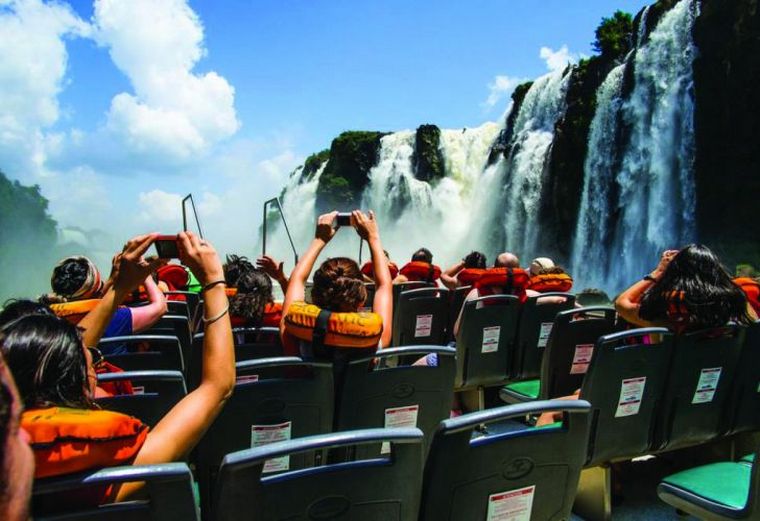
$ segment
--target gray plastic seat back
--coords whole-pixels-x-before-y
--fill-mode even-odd
[[[564,311],[557,314],[544,354],[541,365],[541,385],[538,399],[551,399],[570,395],[580,389],[597,341],[602,336],[614,333],[616,316],[615,308],[607,307],[587,307]]]
[[[505,519],[568,520],[576,491],[581,469],[585,460],[585,450],[588,434],[588,415],[590,406],[586,401],[553,400],[499,407],[443,421],[435,433],[425,468],[420,521],[443,521],[499,519],[494,513],[513,508],[523,513]],[[522,430],[472,438],[481,425],[505,420],[550,411],[564,411],[562,423],[540,428],[526,426]]]
[[[465,302],[456,343],[457,354],[455,388],[462,389],[500,385],[507,381],[510,372],[520,308],[519,300],[516,296],[506,295],[493,295]]]
[[[179,340],[186,366],[190,365],[192,357],[192,339],[190,326],[190,322],[187,317],[179,315],[164,315],[150,328],[142,333],[150,335],[169,335],[174,336]]]
[[[449,340],[454,340],[454,326],[463,306],[467,296],[472,289],[472,286],[462,286],[457,288],[450,292],[449,321],[448,326],[449,336]]]
[[[197,520],[199,514],[195,504],[192,488],[192,475],[186,463],[169,463],[153,465],[113,467],[69,476],[35,480],[32,501],[32,509],[35,520],[54,521],[163,521],[167,519]],[[62,498],[88,488],[102,489],[110,485],[130,482],[145,482],[145,498],[133,501],[81,508],[73,510],[52,512],[47,508],[53,504],[65,504]]]
[[[118,395],[95,400],[103,409],[116,411],[136,417],[149,426],[154,427],[187,393],[184,379],[181,373],[177,371],[126,371],[128,372],[102,374],[98,375],[98,383],[130,382],[133,387],[134,394],[128,395]]]
[[[105,359],[109,362],[126,371],[157,370],[179,371],[184,373],[187,367],[185,358],[179,341],[175,336],[167,335],[151,335],[145,334],[106,338],[99,341],[98,346],[104,354]],[[105,354],[115,348],[121,349],[125,347],[127,352],[119,354]]]
[[[278,328],[270,327],[261,327],[259,328],[233,328],[233,338],[235,349],[235,358],[236,362],[284,356]],[[197,387],[201,379],[203,360],[202,353],[205,333],[198,333],[193,336],[193,352],[192,361],[188,373],[188,386],[191,390]]]
[[[352,361],[348,365],[336,415],[336,429],[341,431],[370,428],[395,427],[417,427],[425,433],[425,447],[439,422],[449,417],[453,398],[453,384],[455,368],[455,350],[449,347],[435,346],[412,346],[382,350],[370,357]],[[415,360],[432,353],[438,354],[438,367],[408,365],[392,367],[384,367],[386,361],[396,357]],[[362,449],[364,458],[370,454],[378,454],[382,447],[366,445]],[[373,360],[378,360],[378,367],[373,366]]]
[[[677,337],[661,413],[657,424],[655,446],[658,450],[668,450],[703,443],[717,437],[720,433],[736,376],[736,370],[744,341],[746,328],[734,325],[682,334]]]
[[[174,295],[179,296],[184,296],[188,309],[188,318],[194,317],[197,310],[200,304],[201,300],[201,295],[197,293],[185,291],[168,291],[164,294],[168,296]]]
[[[215,493],[215,520],[220,521],[259,521],[310,520],[417,521],[422,470],[421,433],[417,428],[399,429],[375,429],[335,433],[280,443],[230,454],[223,460]],[[262,471],[266,461],[303,452],[311,452],[334,448],[341,449],[368,444],[376,445],[385,442],[391,445],[391,457],[341,463],[263,478]]]
[[[519,380],[539,378],[543,353],[552,329],[557,313],[574,308],[575,296],[568,293],[546,293],[539,296],[528,297],[522,306],[515,345],[515,355],[512,374],[513,379]],[[561,297],[566,299],[563,303],[539,303],[539,299],[544,297]]]
[[[449,315],[449,290],[440,288],[424,288],[401,292],[399,296],[397,305],[394,309],[393,328],[393,338],[392,343],[394,347],[410,345],[442,345],[446,344]]]
[[[652,447],[654,426],[660,409],[673,350],[674,335],[665,328],[641,328],[603,336],[597,340],[592,359],[581,388],[580,398],[592,403],[592,420],[589,441],[589,465],[606,462],[615,458],[634,457],[647,453]]]
[[[409,281],[393,285],[393,304],[394,314],[397,309],[399,296],[403,292],[415,289],[420,289],[424,288],[435,287],[435,283],[430,283],[422,281]]]
[[[726,409],[731,413],[727,423],[729,433],[747,432],[760,430],[760,320],[748,327],[747,330],[732,394],[731,406]]]
[[[236,364],[237,380],[233,394],[197,447],[197,465],[202,499],[204,506],[208,504],[217,469],[226,454],[260,445],[283,437],[293,439],[330,432],[333,425],[333,389],[332,366],[324,363],[308,363],[294,357],[277,358],[245,361]],[[268,467],[267,471],[275,472],[285,468],[292,470],[313,466],[320,463],[323,455],[319,453],[301,453],[276,466]]]

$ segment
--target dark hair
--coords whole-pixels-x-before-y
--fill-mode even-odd
[[[722,326],[732,320],[746,325],[752,321],[747,313],[747,302],[745,294],[732,280],[716,255],[707,246],[692,244],[685,247],[673,258],[660,278],[643,295],[640,302],[639,316],[646,320],[672,320],[670,313],[674,299],[678,298],[678,308],[685,312],[687,329],[698,329]]]
[[[321,308],[338,312],[353,312],[363,305],[367,297],[367,292],[363,282],[362,274],[357,263],[351,259],[343,257],[327,259],[313,275],[313,285],[311,294],[313,303]]]
[[[0,471],[3,479],[0,479],[0,501],[5,497],[7,489],[8,478],[5,474],[7,466],[5,450],[9,440],[13,408],[13,395],[6,382],[0,379]],[[2,358],[0,355],[0,364],[3,364]]]
[[[227,285],[231,287],[237,287],[239,279],[243,273],[256,268],[254,266],[246,257],[232,254],[226,256],[226,261],[223,267],[224,274]]]
[[[477,251],[473,251],[463,258],[464,264],[464,268],[485,269],[487,264],[486,256],[482,253]]]
[[[51,280],[51,287],[54,293],[63,296],[67,296],[76,292],[86,281],[89,269],[87,261],[81,258],[71,258],[54,268]]]
[[[54,316],[54,313],[47,304],[25,299],[10,299],[3,304],[3,308],[0,312],[0,328],[12,321],[24,316],[37,314],[42,315]]]
[[[425,262],[430,264],[433,260],[433,255],[428,249],[423,247],[417,250],[412,256],[412,261],[416,261]]]
[[[612,304],[612,302],[607,293],[600,289],[596,288],[586,288],[576,294],[576,303],[582,307],[593,306],[608,306]]]
[[[0,349],[15,380],[25,408],[41,408],[55,405],[76,408],[94,408],[95,406],[88,394],[88,369],[79,329],[67,321],[54,316],[30,315],[11,322],[0,329]]]
[[[249,270],[243,271],[237,281],[237,294],[230,299],[230,315],[245,319],[247,327],[259,327],[262,322],[264,314],[265,306],[273,301],[272,296],[272,286],[271,279],[261,270],[254,268]]]

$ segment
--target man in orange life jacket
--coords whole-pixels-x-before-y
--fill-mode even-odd
[[[434,282],[438,281],[441,275],[441,269],[432,263],[433,259],[433,255],[428,249],[423,247],[417,250],[412,256],[411,261],[402,267],[399,272],[398,276],[393,280],[393,284],[398,284],[413,281]]]

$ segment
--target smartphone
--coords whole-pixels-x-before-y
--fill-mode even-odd
[[[166,259],[170,259],[179,258],[179,253],[177,239],[177,235],[160,235],[153,241],[159,258]]]
[[[336,224],[338,227],[343,226],[351,226],[351,222],[352,214],[347,212],[343,213],[338,213],[336,217]]]

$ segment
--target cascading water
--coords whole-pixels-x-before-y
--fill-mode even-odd
[[[607,247],[609,232],[608,220],[610,213],[610,200],[614,182],[617,153],[616,137],[620,111],[622,104],[621,93],[626,65],[621,63],[611,71],[597,92],[597,109],[590,127],[587,154],[584,166],[584,183],[573,249],[572,270],[576,282],[581,287],[599,283],[599,270],[609,272]]]
[[[514,252],[524,258],[529,258],[537,254],[536,248],[539,231],[538,220],[538,213],[544,177],[554,135],[554,124],[564,113],[567,87],[571,76],[569,71],[559,71],[540,78],[534,82],[525,97],[515,122],[510,155],[505,168],[506,184],[504,202],[504,224],[507,250]]]
[[[474,230],[480,229],[481,210],[493,211],[497,204],[494,197],[496,178],[485,168],[490,148],[502,127],[495,123],[487,123],[477,128],[441,130],[440,148],[444,161],[445,177],[431,184],[415,179],[412,161],[415,132],[399,132],[382,137],[379,162],[369,173],[370,181],[363,195],[362,207],[375,211],[381,226],[383,241],[393,258],[403,262],[417,247],[426,246],[435,252],[435,261],[444,264],[455,261],[469,249],[484,248]]]
[[[692,40],[691,31],[698,7],[695,0],[683,0],[666,13],[651,33],[646,43],[629,56],[634,68],[634,87],[627,100],[620,99],[624,65],[613,69],[598,92],[597,109],[590,131],[582,201],[577,223],[572,262],[573,271],[579,284],[599,285],[615,293],[653,268],[662,250],[678,247],[694,238],[694,200],[693,159],[695,154],[693,114],[694,104],[692,65],[696,51]],[[616,142],[620,127],[629,134],[625,145],[619,152]],[[647,10],[643,15],[638,39],[639,46],[643,40]]]

